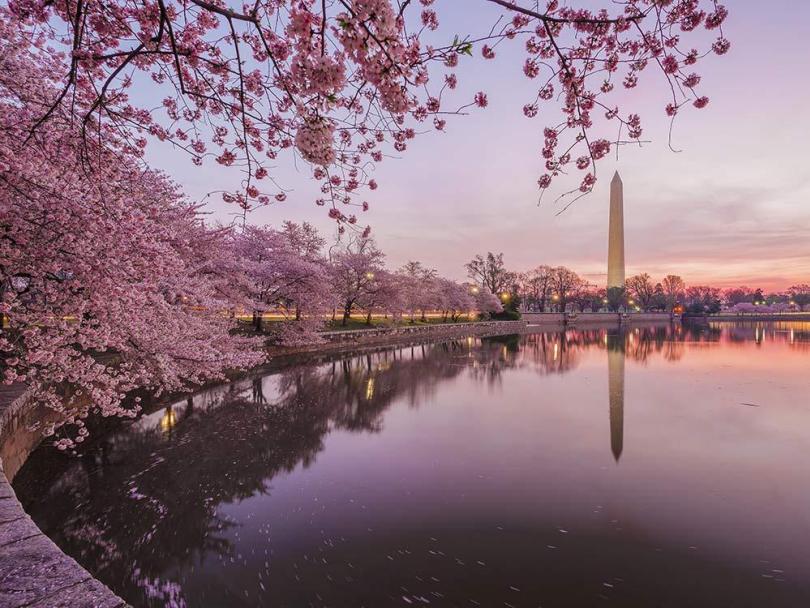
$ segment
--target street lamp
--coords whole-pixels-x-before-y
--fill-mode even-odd
[[[473,294],[477,294],[479,293],[479,289],[477,286],[473,286],[471,289],[471,293]]]
[[[510,297],[509,293],[505,292],[504,291],[501,295],[501,299],[505,302],[508,301]]]
[[[375,279],[374,278],[374,273],[369,271],[365,273],[365,277],[369,280]]]

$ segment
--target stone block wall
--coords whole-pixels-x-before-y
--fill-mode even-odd
[[[24,511],[9,482],[41,439],[38,430],[45,421],[56,414],[24,398],[22,386],[16,385],[0,390],[0,608],[122,608],[127,604],[100,582],[96,580],[74,560],[62,552],[36,525]]]

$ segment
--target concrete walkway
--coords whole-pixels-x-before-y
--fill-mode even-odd
[[[23,510],[3,469],[3,460],[14,462],[11,477],[37,442],[29,440],[32,434],[29,430],[31,409],[21,398],[25,389],[23,385],[0,385],[0,478],[0,608],[68,608],[118,608],[126,606],[125,602],[93,577],[76,562],[65,554],[40,530]]]

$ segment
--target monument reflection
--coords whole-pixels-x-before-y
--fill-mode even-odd
[[[607,333],[608,384],[610,429],[610,438],[611,450],[617,464],[623,451],[624,435],[624,392],[625,370],[625,332],[619,331]]]

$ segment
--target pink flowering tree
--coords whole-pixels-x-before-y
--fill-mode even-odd
[[[443,278],[436,279],[437,297],[437,309],[442,311],[444,320],[457,321],[461,315],[467,314],[475,310],[476,306],[476,302],[468,286]]]
[[[437,308],[437,297],[441,288],[436,284],[437,274],[436,270],[425,267],[420,261],[409,261],[396,272],[398,273],[406,309],[409,313],[412,322],[416,313],[421,312],[421,319],[425,321],[425,313],[432,308]]]
[[[487,317],[492,314],[502,312],[503,308],[501,301],[497,296],[485,289],[480,289],[474,286],[469,286],[475,303],[475,308],[482,317]]]
[[[756,312],[757,308],[753,303],[749,302],[738,302],[732,306],[731,310],[736,313],[741,314],[750,314]]]
[[[331,270],[332,276],[332,286],[342,310],[342,325],[347,325],[349,318],[356,308],[362,306],[362,302],[369,299],[373,293],[379,289],[378,274],[381,278],[384,271],[384,254],[377,247],[372,238],[361,238],[348,244],[346,248],[335,253],[332,258]]]
[[[372,315],[381,313],[390,314],[395,321],[399,319],[405,309],[405,305],[400,277],[386,270],[376,271],[373,278],[361,292],[356,305],[366,313],[366,325],[372,325]]]
[[[698,63],[708,54],[724,55],[731,47],[722,30],[729,11],[715,0],[614,0],[609,2],[510,0],[467,0],[500,8],[503,16],[460,39],[452,22],[441,16],[442,4],[431,0],[256,0],[247,4],[222,0],[181,0],[82,2],[59,0],[13,0],[0,10],[0,28],[13,33],[14,45],[31,48],[43,67],[40,75],[50,86],[31,109],[16,145],[29,144],[54,120],[71,113],[83,141],[93,140],[138,157],[151,140],[162,140],[187,153],[194,164],[216,163],[238,167],[244,177],[241,188],[224,196],[245,210],[287,198],[283,185],[274,180],[273,167],[291,152],[310,164],[312,176],[320,183],[319,205],[328,205],[331,217],[345,224],[358,223],[356,210],[367,209],[366,193],[377,188],[371,170],[392,152],[403,153],[417,133],[429,127],[442,131],[449,115],[488,105],[487,93],[481,90],[471,99],[456,99],[457,66],[466,61],[495,59],[501,45],[518,44],[526,51],[521,70],[537,87],[522,109],[527,118],[548,117],[539,151],[539,189],[546,190],[557,177],[577,168],[583,175],[572,192],[590,192],[596,180],[595,163],[620,145],[642,140],[641,118],[631,108],[619,107],[617,90],[636,90],[646,72],[653,71],[669,97],[661,112],[672,119],[688,106],[704,109],[710,100],[702,92]]]
[[[311,226],[287,223],[281,231],[266,227],[247,226],[233,235],[233,257],[239,270],[234,276],[236,281],[247,286],[247,297],[253,313],[253,323],[257,331],[267,330],[276,341],[288,344],[311,341],[315,338],[314,331],[322,327],[325,314],[333,302],[333,294],[331,290],[329,270],[319,251],[323,241]],[[285,321],[272,323],[262,328],[262,314],[268,310],[280,315]]]
[[[132,157],[85,140],[70,115],[53,116],[47,128],[35,131],[33,145],[19,145],[29,134],[27,123],[43,109],[42,100],[50,97],[49,74],[27,48],[14,44],[15,33],[0,23],[0,215],[0,310],[8,320],[0,335],[0,372],[4,383],[24,382],[39,402],[65,414],[68,427],[56,443],[62,450],[87,437],[84,419],[90,414],[135,416],[139,405],[123,403],[125,395],[134,389],[145,389],[157,395],[225,377],[226,370],[254,365],[264,360],[253,341],[231,335],[232,321],[220,312],[233,304],[219,287],[216,272],[227,249],[224,232],[207,230],[194,207],[187,204],[164,175],[143,169]]]

